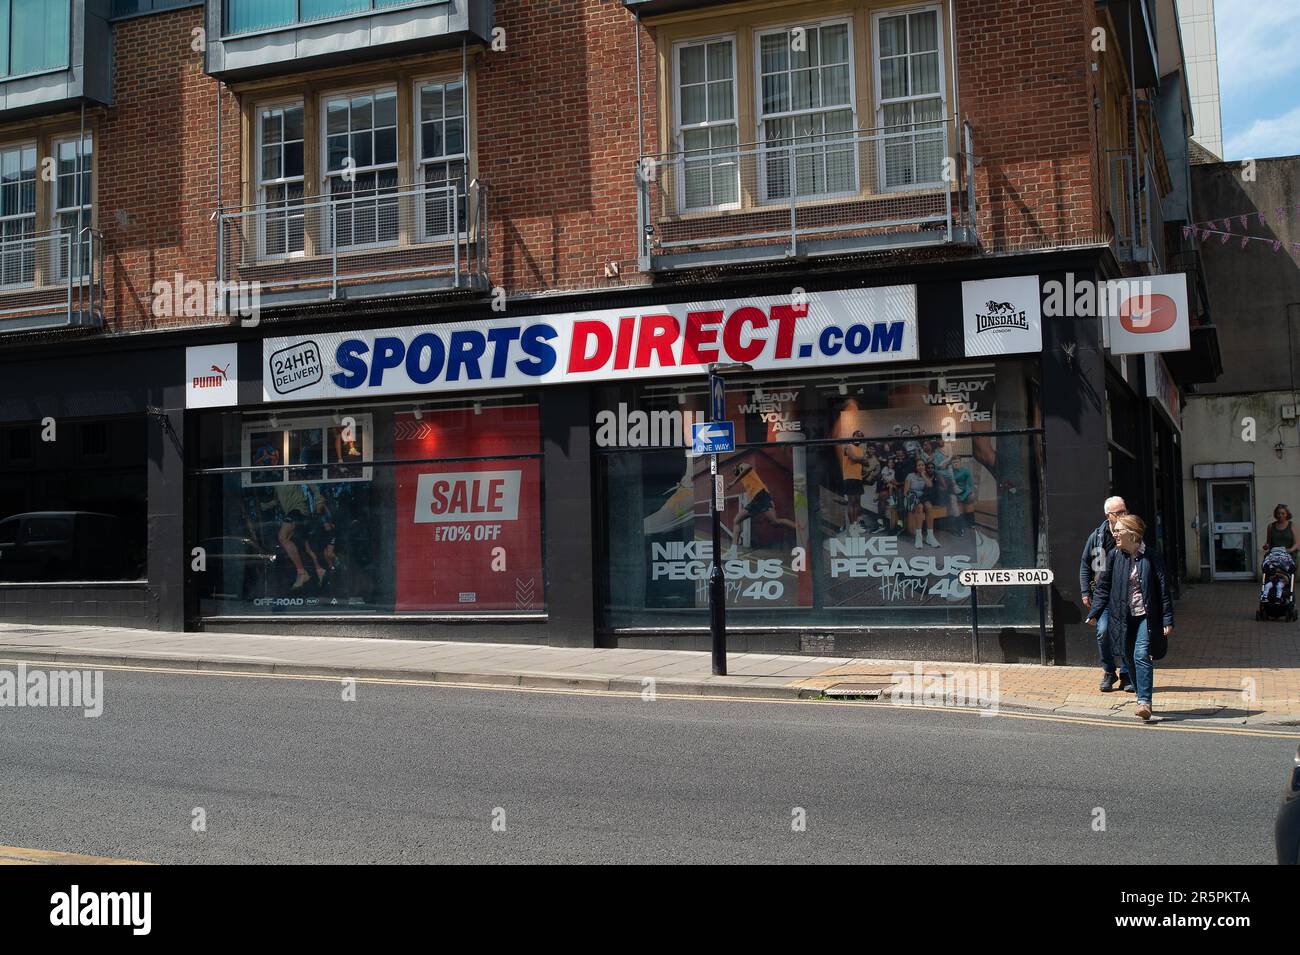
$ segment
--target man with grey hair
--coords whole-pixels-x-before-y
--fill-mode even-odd
[[[1099,577],[1106,569],[1108,552],[1115,547],[1113,530],[1118,519],[1128,513],[1126,503],[1122,497],[1113,496],[1106,499],[1103,506],[1105,520],[1089,536],[1082,553],[1079,570],[1080,591],[1083,604],[1091,613],[1093,594]],[[1104,607],[1098,619],[1096,629],[1099,660],[1103,673],[1099,689],[1103,692],[1111,692],[1118,685],[1118,689],[1132,691],[1133,685],[1124,656],[1119,654],[1119,672],[1116,676],[1115,655],[1108,630],[1109,612]]]

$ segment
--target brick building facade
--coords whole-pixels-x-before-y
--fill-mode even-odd
[[[1213,376],[1213,345],[1194,259],[1169,240],[1190,216],[1185,167],[1190,118],[1179,50],[1156,42],[1174,5],[1156,0],[832,2],[251,0],[72,0],[66,21],[11,25],[11,34],[43,30],[44,70],[0,79],[0,186],[16,196],[0,246],[0,329],[7,382],[0,398],[0,479],[11,492],[0,531],[0,616],[179,628],[246,628],[695,647],[707,636],[698,578],[708,481],[681,449],[602,437],[601,421],[702,410],[708,359],[744,358],[727,396],[740,436],[724,508],[736,639],[753,648],[827,644],[858,653],[951,657],[969,650],[968,593],[955,579],[961,567],[1035,565],[1055,568],[1048,653],[1060,662],[1088,652],[1071,577],[1101,499],[1116,488],[1143,510],[1169,509],[1159,542],[1179,564],[1180,506],[1138,462],[1162,454],[1175,475],[1178,437],[1147,391],[1145,358],[1112,354],[1096,318],[1044,315],[1048,283],[1184,274],[1194,348],[1169,365],[1179,385]],[[985,657],[1039,659],[1033,595],[1015,593],[989,609]],[[129,558],[82,542],[84,513],[112,517]],[[27,167],[54,153],[54,183]],[[103,472],[104,486],[57,476]],[[75,193],[80,160],[91,201]]]

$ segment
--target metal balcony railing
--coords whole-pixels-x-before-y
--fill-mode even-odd
[[[949,243],[976,244],[973,139],[971,125],[951,118],[896,127],[800,135],[769,142],[686,150],[643,157],[637,169],[640,264],[651,270],[765,261]]]
[[[50,328],[78,325],[99,325],[102,321],[103,300],[102,279],[102,234],[94,228],[69,228],[0,238],[0,330]]]
[[[1122,262],[1151,263],[1160,271],[1165,260],[1165,226],[1154,174],[1149,157],[1143,156],[1136,168],[1133,154],[1127,150],[1109,150],[1110,170],[1110,209],[1115,232],[1116,255]],[[1140,169],[1140,175],[1135,176],[1134,168]]]
[[[331,195],[303,196],[284,191],[276,201],[218,212],[218,278],[226,289],[247,284],[257,288],[262,305],[270,305],[458,289],[486,289],[488,282],[488,188],[476,179],[467,185],[457,181],[410,185],[377,183],[372,179],[330,180]]]

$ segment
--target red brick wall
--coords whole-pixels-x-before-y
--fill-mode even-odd
[[[491,188],[495,241],[492,278],[510,293],[606,286],[604,263],[617,261],[625,285],[636,280],[636,168],[639,157],[636,127],[636,64],[634,20],[617,0],[505,0],[496,4],[496,24],[506,30],[507,51],[485,54],[478,77],[479,173]],[[656,119],[654,34],[643,28],[641,45],[646,137],[651,144]]]
[[[105,320],[111,332],[137,331],[174,324],[210,322],[214,319],[154,319],[151,308],[153,283],[182,271],[186,280],[215,280],[216,225],[209,219],[216,206],[216,81],[203,73],[203,53],[192,49],[192,30],[202,25],[203,8],[190,8],[115,23],[115,105],[103,111],[98,144],[98,223],[105,240]],[[225,155],[222,168],[227,202],[238,202],[239,144],[238,108],[228,90],[223,97]]]
[[[995,250],[1039,248],[1088,243],[1096,241],[1094,127],[1089,63],[1091,31],[1096,22],[1093,0],[959,0],[957,7],[957,48],[960,110],[970,119],[974,132],[974,152],[982,161],[976,172],[980,230],[986,247]]]

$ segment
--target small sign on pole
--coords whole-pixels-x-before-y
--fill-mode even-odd
[[[712,422],[692,424],[692,451],[694,455],[729,453],[735,451],[735,440],[734,423],[729,421]]]
[[[985,586],[1034,586],[1037,590],[1040,638],[1040,664],[1046,665],[1045,587],[1053,583],[1055,574],[1049,568],[1029,568],[1025,569],[972,569],[960,571],[959,583],[970,588],[971,594],[972,656],[974,662],[979,663],[978,612],[977,588]]]
[[[1050,585],[1054,580],[1054,573],[1047,568],[1033,569],[973,569],[961,571],[959,575],[960,583],[965,586],[1009,586]]]

